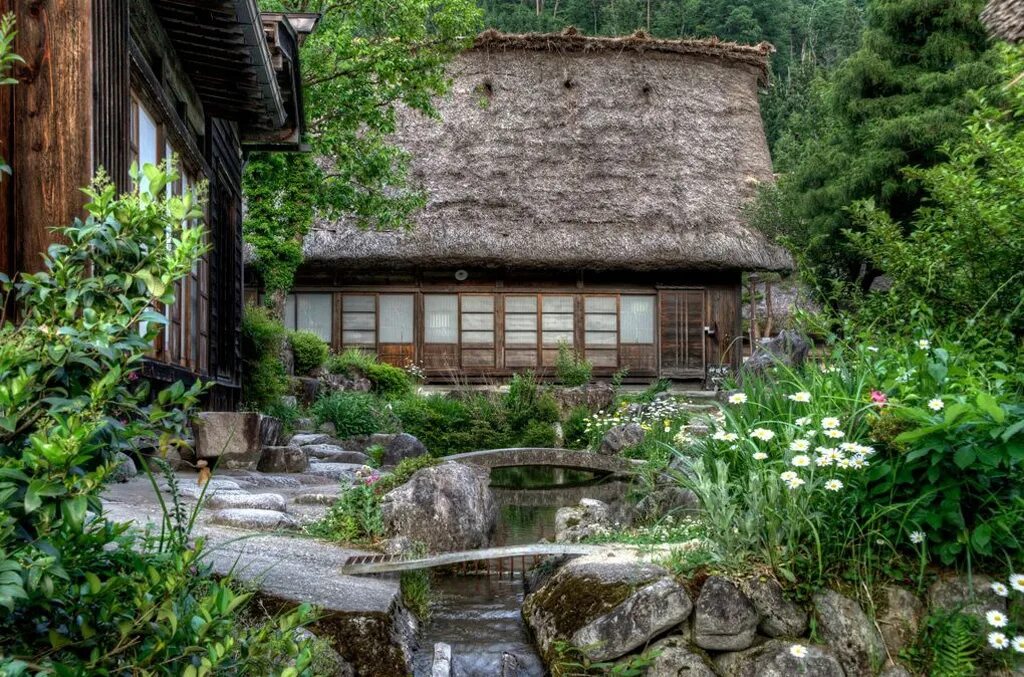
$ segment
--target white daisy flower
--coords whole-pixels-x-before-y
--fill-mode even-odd
[[[927,339],[918,339],[917,344],[918,348],[922,350],[926,350],[930,348],[930,341]]]
[[[826,436],[833,439],[839,439],[843,438],[846,434],[842,431],[837,429],[827,429],[822,432]]]
[[[870,464],[864,458],[858,455],[853,457],[850,461],[850,466],[856,469],[862,469]]]
[[[811,438],[818,433],[815,429],[808,429],[802,433],[804,437],[809,438]]]
[[[722,430],[718,430],[712,435],[712,439],[720,441],[724,441],[725,439],[726,432]]]
[[[795,467],[806,467],[811,464],[811,460],[808,456],[804,455],[797,455],[791,460],[791,464]]]
[[[877,451],[871,446],[857,445],[857,453],[860,453],[861,455],[868,456],[874,455]]]
[[[925,541],[926,536],[924,532],[918,530],[910,533],[909,537],[911,542],[915,544],[919,544]]]
[[[1007,624],[1008,620],[1005,614],[997,610],[991,610],[985,613],[986,620],[990,626],[998,628],[1005,627]]]
[[[774,438],[775,434],[773,431],[763,428],[756,428],[755,430],[751,431],[750,436],[756,439],[764,441],[768,441]]]
[[[871,352],[875,353],[879,352],[879,348],[876,346],[867,346],[867,350]]]
[[[839,444],[839,448],[847,452],[854,452],[858,451],[858,444],[853,442],[844,442]]]
[[[934,398],[929,400],[927,404],[928,408],[936,412],[941,411],[944,407],[944,402],[940,399]]]
[[[786,482],[788,482],[798,477],[797,473],[793,471],[786,471],[780,474],[780,479]]]
[[[832,429],[840,427],[840,419],[835,417],[826,417],[821,420],[821,427],[825,429]]]
[[[1024,592],[1024,575],[1020,574],[1012,574],[1009,579],[1010,585],[1013,589],[1019,592]]]
[[[836,479],[832,479],[827,481],[824,485],[825,489],[831,491],[838,491],[842,489],[844,485],[841,480]]]
[[[811,422],[811,417],[800,417],[795,420],[795,425],[800,426],[805,426]]]
[[[810,447],[810,442],[806,440],[802,439],[798,439],[791,442],[788,448],[793,451],[803,452],[808,450]]]
[[[831,466],[834,461],[830,456],[824,455],[817,455],[814,460],[815,464],[819,467],[826,467]]]
[[[990,632],[987,637],[988,642],[991,647],[997,650],[1004,650],[1011,644],[1005,634],[1001,632]]]
[[[753,459],[758,460],[765,460],[768,458],[768,454],[764,452],[755,452],[752,456]]]
[[[993,582],[990,586],[992,591],[997,595],[1003,597],[1008,597],[1009,591],[1006,585],[1000,582]]]
[[[808,653],[808,649],[804,646],[799,644],[795,644],[790,647],[789,652],[791,655],[797,658],[802,658],[806,657]]]
[[[723,438],[725,441],[734,442],[739,439],[738,433],[730,432],[725,434]]]
[[[786,484],[789,489],[795,489],[805,484],[804,480],[798,477],[790,480],[786,481]]]
[[[805,391],[801,391],[787,396],[789,400],[796,402],[801,403],[806,403],[811,401],[811,393]]]
[[[836,463],[839,468],[848,469],[851,467],[851,462],[849,459],[842,457],[836,459]]]
[[[1020,653],[1024,653],[1024,636],[1017,635],[1011,640],[1011,645],[1014,651]]]
[[[729,396],[728,401],[731,404],[743,404],[747,402],[748,398],[745,393],[739,392],[741,393],[735,393]]]

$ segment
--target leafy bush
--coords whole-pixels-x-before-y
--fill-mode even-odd
[[[313,535],[344,543],[372,542],[383,536],[384,529],[378,494],[371,484],[357,483],[343,492],[338,500],[321,520],[310,526],[309,531]]]
[[[438,465],[441,461],[429,455],[421,455],[421,456],[403,459],[390,474],[383,476],[374,482],[374,488],[377,495],[382,496],[397,487],[407,482],[418,470]]]
[[[402,430],[417,437],[435,457],[478,450],[508,446],[509,441],[504,412],[489,398],[480,394],[472,394],[459,401],[439,394],[423,397],[410,397],[392,402],[392,410],[399,422]]]
[[[379,404],[375,397],[369,394],[352,392],[335,392],[320,398],[312,405],[310,412],[319,425],[328,422],[334,424],[338,437],[345,438],[360,435],[367,435],[382,431],[383,426],[382,419],[378,409]]]
[[[590,418],[590,413],[586,406],[582,406],[573,408],[563,425],[563,434],[565,447],[571,449],[586,449],[589,445],[588,426],[588,422]]]
[[[310,375],[324,365],[329,355],[328,345],[317,334],[307,331],[296,331],[290,333],[288,338],[294,355],[294,366],[296,374]]]
[[[366,375],[372,385],[373,391],[383,397],[390,399],[404,397],[412,391],[412,381],[408,373],[404,370],[389,364],[374,362],[367,368]]]
[[[286,335],[283,325],[275,318],[270,310],[261,306],[248,305],[244,312],[241,328],[242,374],[242,389],[243,399],[248,407],[260,411],[264,411],[277,404],[286,392],[287,386],[287,374],[280,358],[281,349]]]
[[[554,447],[556,444],[556,434],[552,424],[539,421],[532,421],[526,426],[518,440],[518,446],[525,447]]]
[[[165,319],[151,308],[173,302],[174,283],[188,274],[202,251],[202,227],[190,225],[203,214],[193,195],[167,196],[163,188],[178,176],[147,164],[142,170],[149,187],[124,196],[100,179],[88,190],[87,219],[60,231],[62,243],[49,247],[42,274],[25,275],[14,284],[0,276],[4,306],[15,296],[23,318],[0,325],[0,604],[0,643],[5,649],[0,668],[4,674],[181,674],[192,671],[266,674],[283,670],[289,661],[296,661],[295,673],[305,671],[309,653],[290,638],[306,610],[280,618],[279,623],[242,630],[235,627],[235,615],[248,603],[249,595],[236,593],[230,580],[215,581],[201,562],[203,542],[191,544],[188,526],[177,510],[166,514],[159,535],[141,536],[104,518],[99,494],[116,464],[114,452],[154,448],[165,452],[179,443],[190,412],[204,388],[198,383],[187,390],[180,382],[156,394],[138,377],[142,362]]]
[[[560,383],[569,387],[581,386],[589,383],[592,377],[592,364],[575,351],[568,343],[560,342],[558,348],[558,354],[555,367],[556,374]]]
[[[349,348],[339,355],[335,355],[328,358],[325,365],[328,371],[333,374],[341,374],[349,376],[356,376],[366,374],[371,366],[376,363],[374,355],[358,348]]]

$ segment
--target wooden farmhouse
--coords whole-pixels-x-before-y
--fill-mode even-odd
[[[428,202],[409,231],[369,232],[347,222],[319,221],[305,240],[305,259],[286,313],[290,327],[318,332],[336,350],[361,347],[394,364],[418,363],[432,380],[483,380],[527,369],[549,374],[562,342],[584,354],[600,377],[626,367],[630,378],[704,379],[709,366],[739,366],[742,350],[740,303],[742,271],[788,269],[790,256],[744,222],[743,209],[762,183],[772,180],[772,168],[759,110],[758,89],[765,76],[771,47],[700,41],[581,37],[570,30],[560,35],[512,35],[488,31],[451,64],[452,90],[438,104],[440,121],[409,112],[402,116],[396,139],[411,155],[412,182],[426,191]]]
[[[82,213],[84,198],[80,190],[101,166],[121,189],[128,190],[130,163],[156,163],[173,154],[178,158],[183,177],[176,190],[205,181],[210,189],[206,220],[211,251],[179,287],[176,304],[166,310],[169,322],[144,370],[147,376],[161,380],[213,380],[209,408],[233,408],[240,400],[239,330],[242,308],[241,171],[247,149],[299,150],[304,124],[298,62],[299,44],[316,23],[316,15],[259,14],[255,0],[0,0],[0,12],[15,11],[17,35],[13,50],[26,60],[14,73],[18,85],[0,88],[0,153],[14,170],[0,181],[0,269],[8,273],[39,270],[41,254],[53,240],[52,226],[67,224]]]
[[[1016,43],[1024,41],[1024,0],[989,0],[986,7],[981,16],[983,22],[993,36],[1007,41]]]

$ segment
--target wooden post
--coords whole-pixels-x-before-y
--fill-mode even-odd
[[[26,60],[15,72],[19,84],[14,86],[12,123],[16,130],[8,161],[14,171],[11,217],[15,240],[13,256],[15,267],[20,270],[37,271],[42,268],[40,256],[55,239],[49,228],[59,225],[66,225],[81,214],[85,198],[79,189],[90,181],[93,169],[92,152],[92,0],[36,0],[14,3],[17,22],[14,50]]]

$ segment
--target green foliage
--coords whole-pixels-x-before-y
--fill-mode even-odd
[[[549,393],[540,391],[534,373],[528,371],[513,376],[509,383],[508,391],[503,397],[506,419],[511,435],[514,439],[520,438],[528,427],[536,423],[555,423],[560,419],[557,403]]]
[[[518,442],[518,446],[525,447],[546,447],[548,448],[556,446],[556,434],[552,424],[540,421],[530,421],[523,430]]]
[[[590,416],[589,410],[584,406],[573,408],[563,425],[563,434],[565,447],[571,449],[585,449],[589,446],[588,423]]]
[[[307,528],[312,535],[343,543],[374,542],[383,536],[384,528],[378,493],[372,485],[364,483],[357,483],[344,491],[336,502],[322,519]]]
[[[380,467],[382,463],[383,457],[385,450],[383,446],[379,444],[373,444],[364,451],[368,457],[372,467]]]
[[[280,355],[286,333],[282,324],[268,309],[256,306],[247,306],[242,321],[241,334],[243,399],[249,407],[261,411],[265,411],[279,403],[287,388],[287,374]]]
[[[375,362],[370,364],[366,372],[366,377],[370,380],[374,392],[382,397],[390,399],[403,397],[409,395],[412,390],[412,382],[407,372],[402,369],[389,364]]]
[[[271,294],[288,291],[302,258],[301,241],[316,214],[329,218],[353,216],[361,225],[385,229],[405,226],[409,215],[425,202],[421,192],[406,187],[407,156],[390,142],[399,106],[432,115],[432,98],[447,91],[446,61],[468,44],[479,28],[479,11],[467,0],[430,1],[424,2],[371,0],[346,6],[343,11],[327,0],[264,0],[259,4],[263,11],[317,12],[322,15],[316,30],[306,39],[301,50],[305,110],[310,123],[308,140],[314,152],[298,154],[254,153],[245,165],[244,189],[248,208],[243,226],[246,240],[254,246],[257,270]],[[322,166],[313,161],[318,157],[331,159]]]
[[[851,215],[863,232],[851,234],[855,248],[892,280],[892,288],[869,310],[881,322],[900,322],[901,308],[923,305],[931,309],[934,321],[944,327],[966,324],[991,337],[1006,335],[1009,342],[1024,334],[1024,231],[1019,227],[1024,220],[1024,133],[1024,89],[1018,77],[1024,69],[1024,47],[1003,48],[1002,78],[1011,83],[990,88],[979,96],[977,111],[969,118],[960,140],[942,148],[943,161],[930,168],[906,170],[905,181],[920,185],[928,200],[908,222],[899,223],[869,202],[857,205]]]
[[[925,621],[922,641],[927,667],[926,673],[938,677],[971,677],[976,674],[976,660],[979,648],[978,644],[979,624],[977,618],[957,612],[949,614],[938,613],[928,616]]]
[[[325,366],[331,374],[340,374],[352,377],[366,374],[372,365],[376,364],[376,359],[374,355],[358,348],[349,348],[339,355],[333,355],[328,358]]]
[[[309,654],[289,637],[308,609],[284,616],[278,623],[240,631],[233,622],[250,597],[236,592],[231,580],[214,581],[202,560],[203,542],[190,543],[190,522],[173,492],[174,509],[165,511],[160,535],[140,535],[103,517],[100,494],[121,450],[136,456],[143,447],[165,452],[179,444],[191,410],[205,387],[198,383],[186,389],[180,382],[156,394],[139,377],[142,362],[165,319],[151,308],[174,302],[174,284],[188,274],[203,250],[200,206],[194,194],[168,196],[164,188],[178,177],[172,168],[148,165],[132,173],[137,186],[143,175],[148,185],[122,197],[102,178],[87,190],[86,219],[58,231],[60,243],[49,247],[42,271],[11,282],[3,276],[1,307],[17,298],[21,319],[0,325],[0,607],[0,643],[5,647],[0,669],[5,674],[118,674],[161,675],[229,673],[304,673]]]
[[[373,434],[382,430],[383,418],[379,411],[379,403],[373,395],[354,392],[335,392],[320,398],[312,405],[310,412],[319,425],[330,421],[335,427],[337,436],[341,438]]]
[[[558,348],[558,355],[556,361],[555,369],[558,380],[561,384],[570,387],[581,386],[589,383],[592,377],[592,364],[575,351],[568,343],[560,342]]]
[[[435,466],[439,464],[439,460],[429,455],[421,455],[421,456],[403,459],[390,474],[383,476],[374,483],[375,492],[381,496],[409,481],[413,474],[421,469]]]
[[[18,84],[16,79],[8,77],[8,73],[15,63],[23,63],[23,59],[12,51],[12,46],[16,31],[14,30],[15,18],[14,14],[10,12],[0,16],[0,87]],[[0,180],[3,174],[11,174],[11,169],[0,156]]]
[[[441,456],[477,450],[509,446],[510,441],[503,409],[484,394],[473,394],[457,400],[438,394],[423,397],[409,397],[392,403],[392,409],[403,431],[415,436],[429,449],[432,455]]]
[[[843,231],[863,229],[847,210],[855,202],[869,198],[894,221],[908,223],[924,197],[920,181],[903,176],[903,167],[929,168],[944,160],[940,147],[961,137],[963,120],[973,106],[968,91],[994,82],[995,72],[988,38],[978,19],[984,0],[943,3],[920,0],[890,0],[868,4],[868,26],[862,37],[861,47],[830,74],[809,89],[809,101],[774,147],[783,198],[776,203],[784,211],[779,221],[787,230],[784,240],[801,256],[812,282],[827,294],[829,281],[836,280],[865,289],[879,272],[874,268],[863,269],[864,256],[841,238]]]
[[[432,576],[430,569],[421,569],[400,573],[400,590],[404,604],[417,618],[422,623],[426,622],[430,616],[432,596],[431,589]],[[425,547],[418,543],[411,550],[410,555],[415,556],[425,556],[427,552]]]
[[[288,339],[294,355],[294,367],[297,374],[310,375],[324,365],[329,355],[328,345],[317,334],[307,331],[295,331],[288,334]]]
[[[639,677],[646,674],[656,658],[660,655],[660,651],[647,650],[640,654],[618,661],[594,661],[587,656],[585,649],[594,647],[577,647],[568,641],[556,641],[553,646],[554,658],[550,666],[552,677],[585,677],[589,675],[599,675],[619,677]]]

